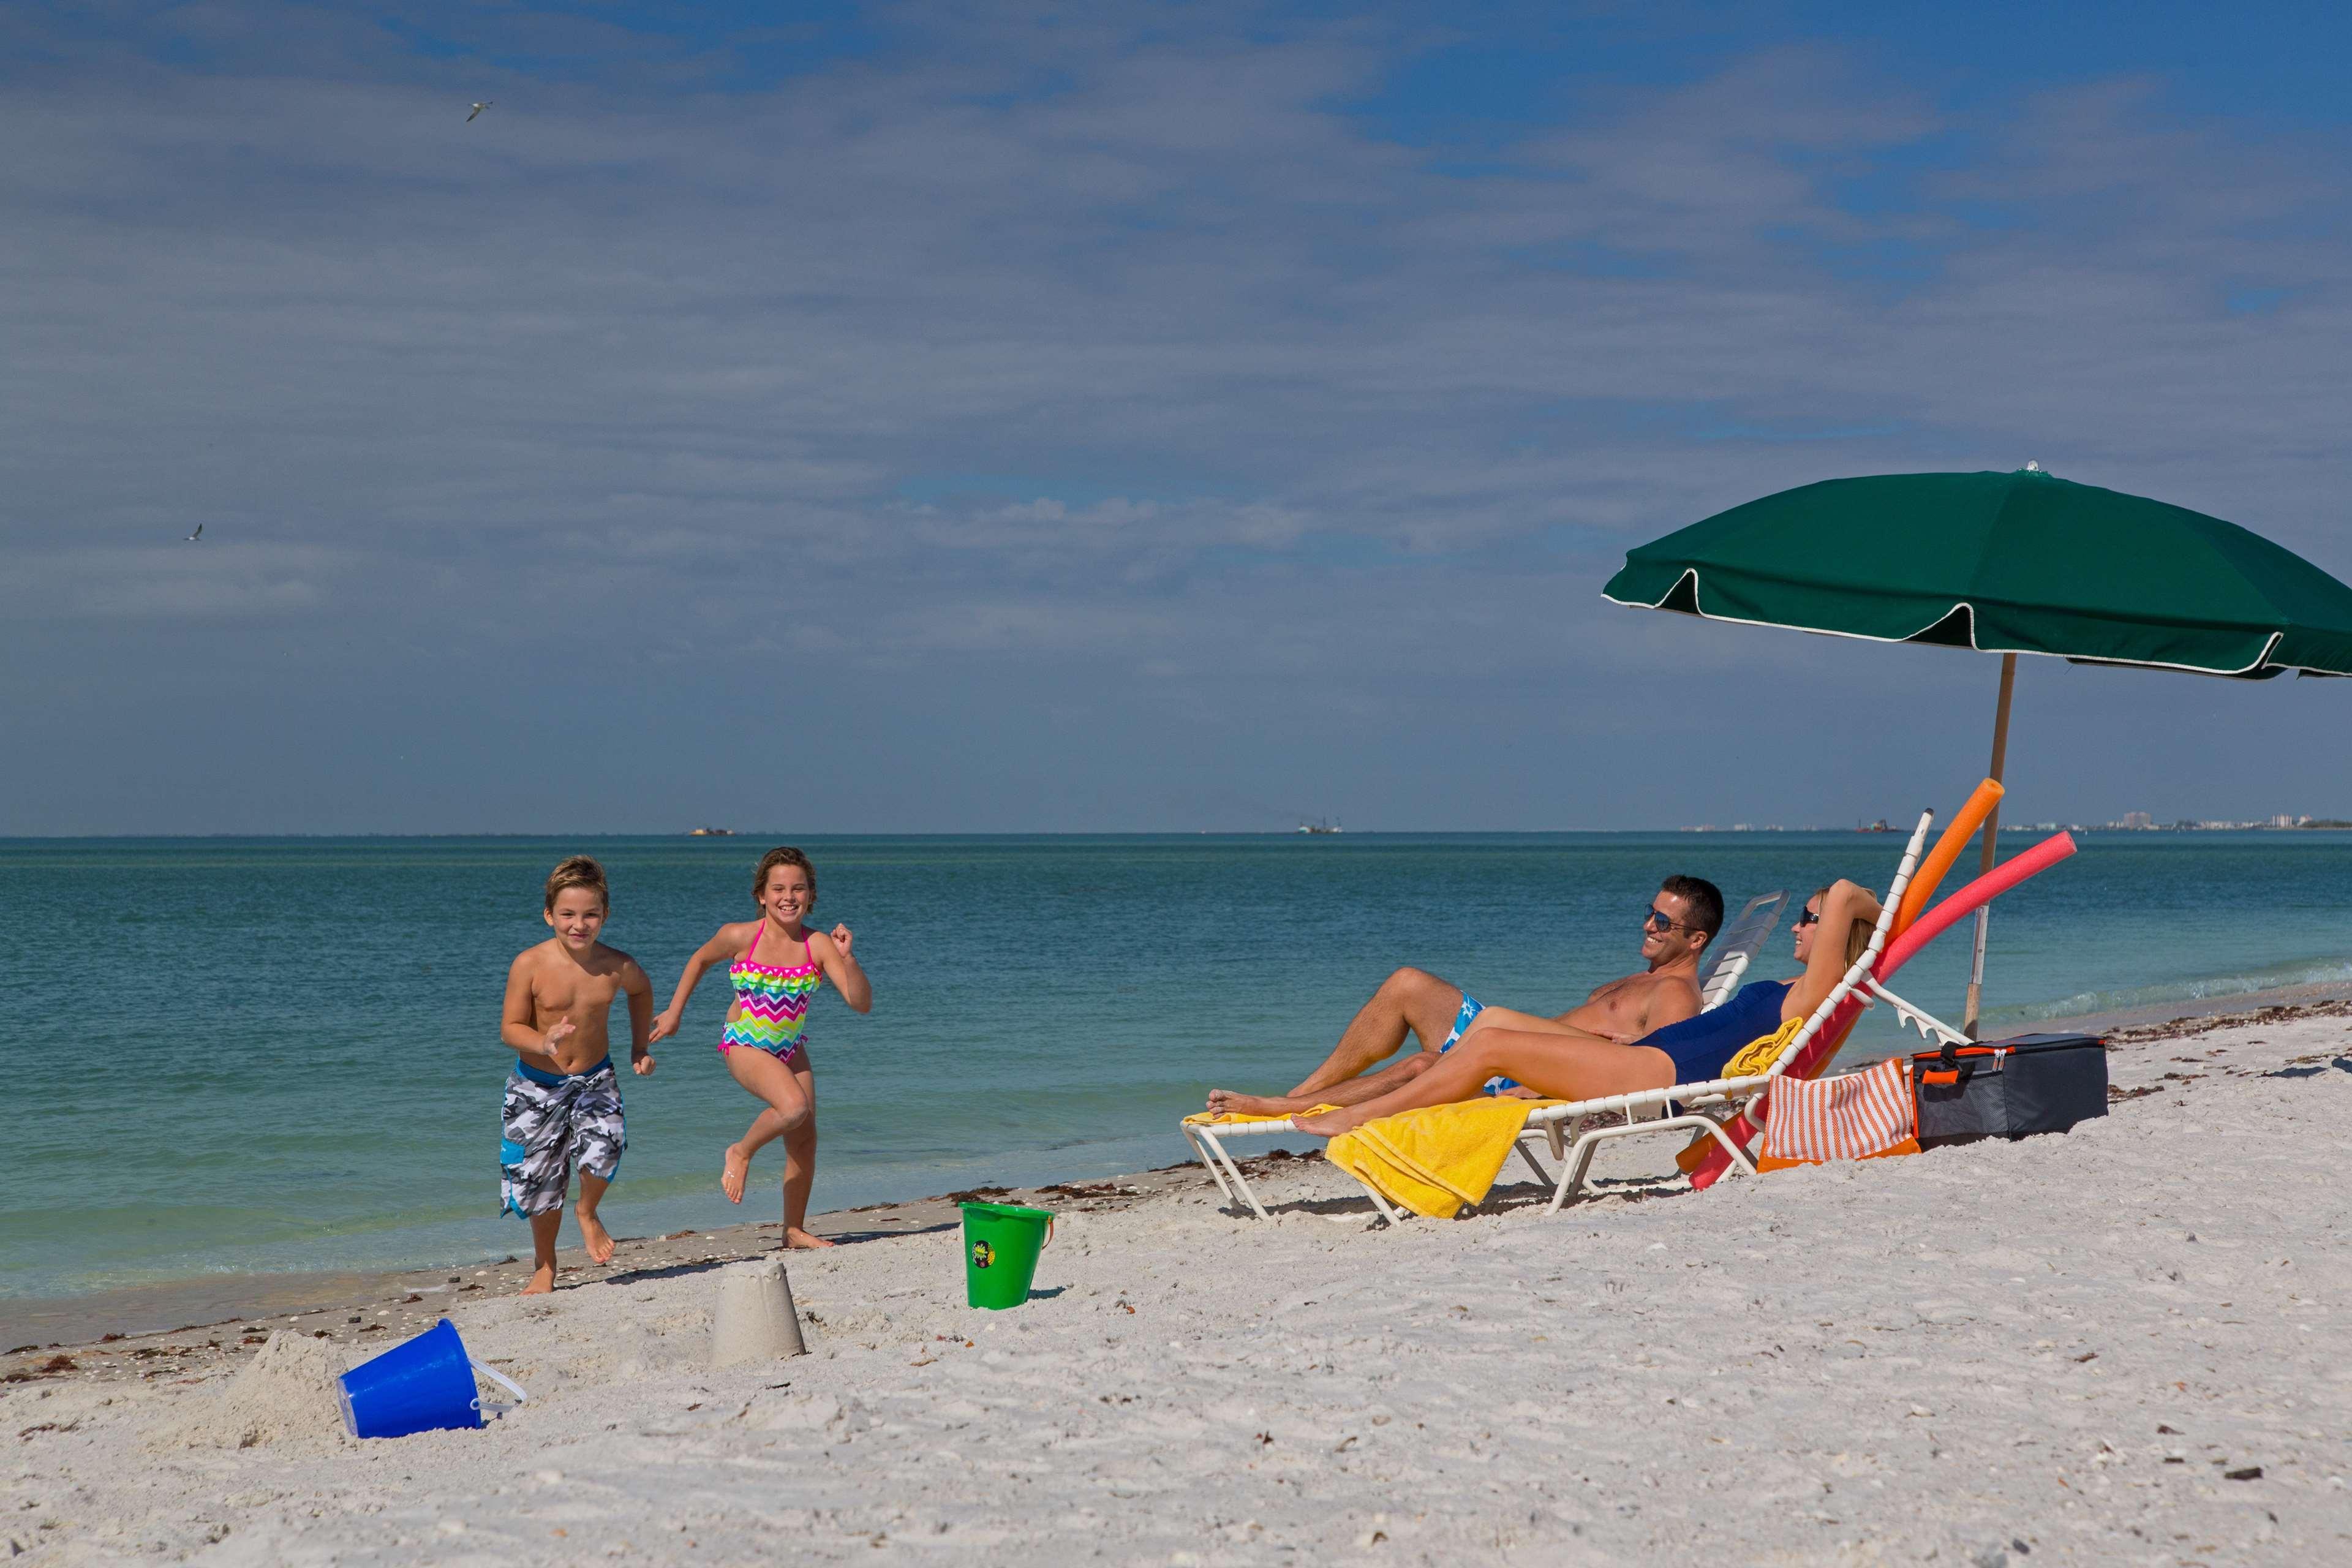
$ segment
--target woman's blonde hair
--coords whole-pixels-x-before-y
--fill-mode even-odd
[[[1849,922],[1846,943],[1845,961],[1849,966],[1859,959],[1867,947],[1872,930],[1869,926],[1859,921]],[[1806,902],[1825,904],[1827,895],[1834,884],[1828,884],[1819,888]]]

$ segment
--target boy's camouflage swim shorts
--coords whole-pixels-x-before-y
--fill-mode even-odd
[[[518,1064],[505,1084],[500,1155],[502,1211],[526,1217],[561,1208],[575,1169],[612,1181],[626,1146],[621,1093],[610,1059],[581,1074],[561,1078]]]

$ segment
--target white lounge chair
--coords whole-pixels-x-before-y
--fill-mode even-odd
[[[1716,952],[1700,975],[1703,1012],[1719,1005],[1737,992],[1743,975],[1772,931],[1790,896],[1784,889],[1751,899],[1718,936]],[[1261,1219],[1268,1215],[1223,1140],[1238,1137],[1298,1134],[1289,1119],[1259,1121],[1197,1122],[1187,1120],[1179,1128],[1227,1200],[1237,1211],[1244,1204]],[[1517,1152],[1541,1183],[1553,1180],[1537,1163],[1524,1136]],[[1394,1219],[1384,1200],[1374,1193],[1375,1201]],[[1664,1124],[1654,1120],[1642,1124],[1651,1130]],[[1552,1108],[1566,1112],[1577,1107]],[[1628,1122],[1639,1119],[1629,1112]],[[1900,898],[1899,889],[1889,900]],[[1545,1123],[1556,1129],[1558,1121]]]
[[[1885,996],[1909,1018],[1919,1012],[1882,989],[1872,975],[1916,865],[1934,815],[1924,810],[1905,850],[1865,949],[1761,1073],[1541,1108],[1530,1114],[1517,1149],[1541,1182],[1551,1182],[1528,1150],[1528,1143],[1540,1137],[1562,1166],[1547,1213],[1556,1213],[1581,1191],[1600,1144],[1612,1139],[1648,1133],[1700,1131],[1716,1140],[1743,1173],[1755,1174],[1756,1167],[1744,1150],[1724,1132],[1721,1121],[1702,1112],[1708,1107],[1745,1106],[1761,1098],[1852,995],[1860,991],[1866,1007],[1874,996]],[[1382,1194],[1367,1185],[1365,1190],[1392,1225],[1401,1217]],[[1597,1120],[1605,1123],[1587,1131],[1586,1122]]]

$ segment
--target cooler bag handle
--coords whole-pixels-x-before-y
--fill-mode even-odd
[[[1924,1086],[1952,1086],[1963,1083],[1973,1074],[1974,1063],[1961,1063],[1953,1046],[1948,1040],[1936,1057],[1921,1058],[1917,1063],[1917,1082]]]
[[[2006,1047],[1973,1046],[1962,1051],[1948,1041],[1937,1054],[1922,1056],[1913,1058],[1918,1082],[1923,1085],[1948,1086],[1964,1084],[1973,1076],[1979,1064],[1978,1060],[1961,1060],[1962,1056],[1979,1058],[1990,1057],[1997,1067],[2008,1052]]]

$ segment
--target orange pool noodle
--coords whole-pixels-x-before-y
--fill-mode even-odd
[[[1906,891],[1890,931],[1890,938],[1900,935],[1927,907],[1939,885],[1969,840],[2005,794],[2002,784],[1988,777],[1977,787],[1935,844]]]
[[[1879,978],[1888,978],[1934,939],[1979,906],[2077,851],[2070,834],[2060,833],[1972,880],[1934,910],[1923,922],[1885,949],[1873,972]],[[1802,1079],[1816,1076],[1840,1047],[1862,1010],[1864,999],[1857,994],[1832,1014],[1810,1045],[1791,1063],[1788,1072]],[[1729,1169],[1730,1160],[1713,1139],[1689,1174],[1693,1190],[1706,1190]],[[1757,1131],[1742,1111],[1725,1125],[1725,1133],[1744,1148]]]

